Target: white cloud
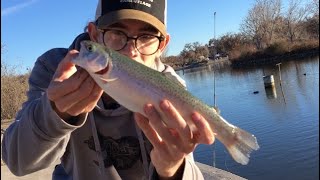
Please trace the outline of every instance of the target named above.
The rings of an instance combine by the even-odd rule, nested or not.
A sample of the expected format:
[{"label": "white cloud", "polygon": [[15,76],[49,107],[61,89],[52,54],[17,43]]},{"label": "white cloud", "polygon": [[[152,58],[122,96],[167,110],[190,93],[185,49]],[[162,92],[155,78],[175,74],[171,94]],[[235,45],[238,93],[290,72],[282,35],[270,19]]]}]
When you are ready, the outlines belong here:
[{"label": "white cloud", "polygon": [[1,17],[4,16],[14,13],[26,7],[31,5],[32,4],[38,0],[31,0],[29,1],[15,5],[14,6],[2,9],[1,10]]}]

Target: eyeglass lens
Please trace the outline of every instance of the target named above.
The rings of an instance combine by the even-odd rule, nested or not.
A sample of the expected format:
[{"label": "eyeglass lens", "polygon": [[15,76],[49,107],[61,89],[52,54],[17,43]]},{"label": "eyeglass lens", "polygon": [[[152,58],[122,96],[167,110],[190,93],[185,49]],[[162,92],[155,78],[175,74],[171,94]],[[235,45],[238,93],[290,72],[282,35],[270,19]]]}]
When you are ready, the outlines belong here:
[{"label": "eyeglass lens", "polygon": [[127,44],[130,39],[134,40],[135,47],[141,54],[148,55],[154,54],[158,49],[159,47],[160,41],[159,37],[152,35],[148,35],[146,34],[138,36],[137,38],[129,37],[123,32],[118,30],[108,30],[104,32],[104,43],[109,47],[117,51],[122,50]]}]

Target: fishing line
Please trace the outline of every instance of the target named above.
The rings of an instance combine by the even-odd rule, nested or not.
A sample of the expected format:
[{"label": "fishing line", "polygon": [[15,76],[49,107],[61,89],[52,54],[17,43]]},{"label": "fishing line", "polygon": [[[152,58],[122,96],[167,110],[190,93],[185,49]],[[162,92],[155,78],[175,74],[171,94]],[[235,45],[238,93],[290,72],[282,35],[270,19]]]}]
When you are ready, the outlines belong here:
[{"label": "fishing line", "polygon": [[282,84],[281,81],[282,81],[281,76],[281,68],[280,67],[281,63],[279,63],[275,65],[278,66],[279,80],[281,90],[283,99],[284,100],[284,104],[286,104],[285,96],[283,90]]},{"label": "fishing line", "polygon": [[215,160],[216,162],[215,154],[215,144],[214,142],[212,146],[213,148],[213,166],[215,169],[216,166]]},{"label": "fishing line", "polygon": [[224,160],[225,158],[225,166],[228,172],[229,171],[230,172],[229,168],[227,166],[227,152],[225,151],[224,150],[225,156]]},{"label": "fishing line", "polygon": [[[215,70],[213,70],[213,76],[214,80],[213,78],[214,84],[213,83],[214,88],[214,107],[216,107],[216,101],[215,86]],[[216,160],[215,155],[215,144],[217,143],[213,143],[213,167],[216,167],[215,160]]]}]

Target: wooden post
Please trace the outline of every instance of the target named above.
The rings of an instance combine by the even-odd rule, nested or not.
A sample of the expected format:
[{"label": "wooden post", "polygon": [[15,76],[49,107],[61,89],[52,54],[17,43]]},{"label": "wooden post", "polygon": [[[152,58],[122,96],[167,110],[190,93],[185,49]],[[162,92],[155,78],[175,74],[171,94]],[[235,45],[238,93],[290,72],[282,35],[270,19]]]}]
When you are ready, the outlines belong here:
[{"label": "wooden post", "polygon": [[281,63],[275,64],[278,66],[279,72],[279,76],[280,84],[281,86],[281,71],[280,67]]},{"label": "wooden post", "polygon": [[214,80],[213,84],[214,96],[214,107],[216,107],[216,100],[215,87],[215,68],[213,71],[213,82]]},{"label": "wooden post", "polygon": [[281,78],[281,71],[280,67],[281,63],[277,63],[279,64],[275,64],[278,66],[279,70],[279,82],[281,89],[282,94],[284,101],[285,105],[286,103],[285,96],[283,90],[281,82],[282,81]]}]

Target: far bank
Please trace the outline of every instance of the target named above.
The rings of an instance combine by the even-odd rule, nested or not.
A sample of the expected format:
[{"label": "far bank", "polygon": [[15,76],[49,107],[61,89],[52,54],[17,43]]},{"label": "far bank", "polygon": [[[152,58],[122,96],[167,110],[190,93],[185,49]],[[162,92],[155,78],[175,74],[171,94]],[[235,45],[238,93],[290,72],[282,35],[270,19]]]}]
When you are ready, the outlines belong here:
[{"label": "far bank", "polygon": [[236,68],[237,69],[242,68],[246,68],[257,67],[265,65],[274,65],[283,62],[293,60],[303,60],[303,59],[315,57],[319,56],[319,47],[315,47],[317,48],[312,48],[302,51],[294,51],[288,52],[281,54],[276,54],[260,53],[252,54],[251,56],[247,56],[236,59],[231,59],[228,57],[224,57],[216,59],[210,59],[202,61],[195,62],[187,65],[180,64],[178,65],[176,64],[172,65],[176,71],[195,68],[200,67],[211,65],[212,65],[217,68],[221,68],[229,66],[232,68]]}]

